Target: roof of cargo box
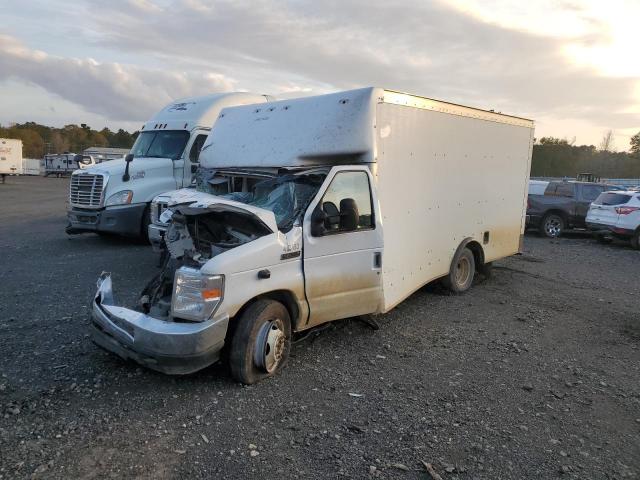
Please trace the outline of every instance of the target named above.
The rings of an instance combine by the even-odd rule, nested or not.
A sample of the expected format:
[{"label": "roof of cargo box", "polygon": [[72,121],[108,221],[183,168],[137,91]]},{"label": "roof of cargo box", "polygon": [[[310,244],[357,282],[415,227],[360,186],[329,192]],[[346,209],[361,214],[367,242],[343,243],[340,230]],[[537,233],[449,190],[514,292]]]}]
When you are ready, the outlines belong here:
[{"label": "roof of cargo box", "polygon": [[317,96],[270,102],[259,105],[231,107],[222,111],[200,153],[200,164],[206,168],[307,166],[329,164],[375,163],[375,139],[376,103],[387,103],[435,111],[501,123],[533,128],[533,121],[525,119],[374,87],[358,89]]},{"label": "roof of cargo box", "polygon": [[167,105],[143,125],[141,131],[158,130],[190,130],[196,127],[210,128],[219,116],[221,110],[227,107],[241,105],[246,105],[265,102],[273,99],[273,97],[245,92],[230,92],[178,99]]}]

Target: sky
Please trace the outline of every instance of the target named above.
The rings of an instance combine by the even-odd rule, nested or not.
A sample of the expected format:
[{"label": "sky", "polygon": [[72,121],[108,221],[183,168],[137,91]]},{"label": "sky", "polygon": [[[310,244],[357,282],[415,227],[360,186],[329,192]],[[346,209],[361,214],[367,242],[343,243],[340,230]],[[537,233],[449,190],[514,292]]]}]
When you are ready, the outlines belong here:
[{"label": "sky", "polygon": [[252,91],[282,98],[325,93],[366,86],[377,86],[535,119],[537,137],[556,136],[581,144],[598,144],[607,130],[613,130],[616,150],[628,150],[630,136],[640,131],[640,24],[640,0],[537,0],[526,2],[507,0],[410,0],[387,2],[372,0],[262,0],[240,1],[183,0],[0,0],[0,123],[34,121],[53,126],[84,122],[95,128],[122,128],[132,131],[174,98],[226,91]]}]

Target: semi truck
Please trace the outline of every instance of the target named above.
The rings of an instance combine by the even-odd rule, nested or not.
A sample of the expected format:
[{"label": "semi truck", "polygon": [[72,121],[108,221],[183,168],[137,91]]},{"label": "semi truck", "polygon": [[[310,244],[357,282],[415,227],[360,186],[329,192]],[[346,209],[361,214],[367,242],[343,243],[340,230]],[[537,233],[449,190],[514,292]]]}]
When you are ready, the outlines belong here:
[{"label": "semi truck", "polygon": [[[186,98],[171,102],[142,126],[139,134],[129,154],[123,160],[113,160],[73,171],[70,182],[67,234],[76,234],[89,232],[115,234],[133,237],[146,237],[149,220],[149,204],[154,197],[163,192],[190,185],[198,164],[198,154],[214,122],[223,108],[235,105],[243,105],[267,102],[271,96],[237,92]],[[93,160],[84,156],[75,160],[81,163]]]},{"label": "semi truck", "polygon": [[22,148],[22,141],[18,139],[10,139],[0,138],[0,181],[4,184],[6,175],[17,175],[22,174],[23,169]]},{"label": "semi truck", "polygon": [[168,374],[188,374],[225,358],[235,379],[248,385],[277,374],[287,361],[293,335],[335,320],[360,316],[370,319],[388,312],[425,284],[440,280],[455,294],[469,290],[477,272],[488,275],[494,261],[519,252],[524,226],[534,126],[530,120],[379,88],[371,87],[318,96],[223,109],[200,154],[201,169],[209,172],[195,190],[172,194],[161,216],[168,229],[163,240],[168,254],[160,272],[144,287],[135,308],[120,306],[114,296],[111,273],[101,274],[92,307],[92,341],[115,354]]}]

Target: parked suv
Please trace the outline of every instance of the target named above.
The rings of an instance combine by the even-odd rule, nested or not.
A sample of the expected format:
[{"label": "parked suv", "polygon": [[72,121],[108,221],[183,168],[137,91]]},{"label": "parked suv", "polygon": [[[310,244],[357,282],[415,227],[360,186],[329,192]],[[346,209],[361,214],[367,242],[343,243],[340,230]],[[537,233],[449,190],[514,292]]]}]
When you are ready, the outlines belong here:
[{"label": "parked suv", "polygon": [[633,248],[640,249],[640,191],[611,191],[602,193],[592,204],[587,214],[586,221],[588,228],[594,232],[600,242],[607,242],[614,238],[629,239]]},{"label": "parked suv", "polygon": [[597,199],[599,195],[605,191],[614,189],[614,186],[605,184],[573,181],[551,181],[547,186],[543,195],[529,195],[527,206],[527,227],[538,228],[543,235],[552,238],[559,237],[567,228],[586,228],[585,219],[591,203]]}]

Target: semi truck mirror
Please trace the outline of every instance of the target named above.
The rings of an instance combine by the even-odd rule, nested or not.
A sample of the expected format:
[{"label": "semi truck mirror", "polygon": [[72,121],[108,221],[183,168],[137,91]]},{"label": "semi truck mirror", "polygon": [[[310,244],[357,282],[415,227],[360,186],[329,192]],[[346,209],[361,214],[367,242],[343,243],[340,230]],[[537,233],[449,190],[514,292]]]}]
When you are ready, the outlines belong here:
[{"label": "semi truck mirror", "polygon": [[125,160],[126,164],[125,171],[122,178],[122,181],[125,182],[130,180],[129,170],[129,166],[132,160],[134,159],[134,154],[130,153],[125,156]]},{"label": "semi truck mirror", "polygon": [[319,237],[324,235],[326,231],[325,222],[327,218],[327,214],[318,206],[313,212],[310,219],[311,223],[311,235],[315,237]]}]

